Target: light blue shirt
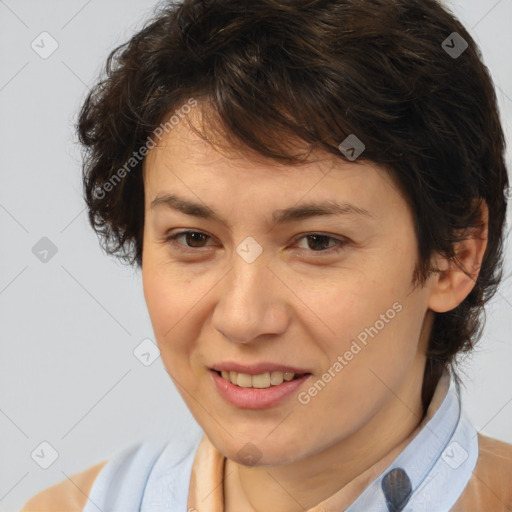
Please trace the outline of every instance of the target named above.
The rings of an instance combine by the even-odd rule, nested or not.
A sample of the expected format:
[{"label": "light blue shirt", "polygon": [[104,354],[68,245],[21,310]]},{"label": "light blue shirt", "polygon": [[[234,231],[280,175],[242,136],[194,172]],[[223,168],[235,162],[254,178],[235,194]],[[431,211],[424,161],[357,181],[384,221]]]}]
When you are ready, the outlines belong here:
[{"label": "light blue shirt", "polygon": [[[449,388],[443,401],[432,417],[381,475],[374,480],[345,512],[448,512],[457,501],[470,479],[478,458],[478,434],[461,409],[460,391],[454,379],[445,374],[444,378],[449,378]],[[149,439],[118,452],[103,467],[93,484],[88,502],[83,512],[153,512],[187,512],[187,504],[190,480],[194,458],[203,434],[201,430],[192,442],[186,443],[179,439],[168,440],[157,440]]]}]

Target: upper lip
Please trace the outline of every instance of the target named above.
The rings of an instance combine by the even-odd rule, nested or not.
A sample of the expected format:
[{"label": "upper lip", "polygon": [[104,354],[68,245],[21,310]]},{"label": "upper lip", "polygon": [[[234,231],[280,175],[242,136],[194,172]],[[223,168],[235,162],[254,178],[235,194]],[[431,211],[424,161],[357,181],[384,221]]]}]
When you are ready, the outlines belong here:
[{"label": "upper lip", "polygon": [[296,374],[300,374],[311,373],[306,369],[277,363],[267,362],[262,362],[251,364],[242,364],[227,361],[216,364],[210,367],[216,371],[234,371],[239,373],[243,373],[251,375],[256,375],[274,371],[279,371],[284,373],[288,372]]}]

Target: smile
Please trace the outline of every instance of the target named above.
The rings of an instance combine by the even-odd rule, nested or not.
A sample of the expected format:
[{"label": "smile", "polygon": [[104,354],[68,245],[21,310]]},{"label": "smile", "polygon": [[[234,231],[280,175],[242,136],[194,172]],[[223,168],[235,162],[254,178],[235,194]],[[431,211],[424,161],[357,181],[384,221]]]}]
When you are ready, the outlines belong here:
[{"label": "smile", "polygon": [[[230,404],[238,408],[247,409],[263,409],[277,406],[287,398],[297,393],[299,389],[312,375],[311,373],[299,374],[275,371],[252,375],[231,371],[217,371],[212,369],[210,371],[215,387],[222,398]],[[235,380],[236,384],[231,381]]]},{"label": "smile", "polygon": [[281,384],[285,381],[290,381],[303,376],[305,374],[297,374],[290,372],[272,371],[254,375],[233,371],[222,371],[217,373],[219,373],[223,379],[239,387],[263,389],[273,386],[277,386]]}]

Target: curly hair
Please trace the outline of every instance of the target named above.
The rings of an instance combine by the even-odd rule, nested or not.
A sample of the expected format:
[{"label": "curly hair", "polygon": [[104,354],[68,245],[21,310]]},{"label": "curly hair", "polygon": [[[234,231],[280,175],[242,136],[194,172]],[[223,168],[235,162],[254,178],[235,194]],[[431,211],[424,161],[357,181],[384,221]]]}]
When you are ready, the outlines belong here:
[{"label": "curly hair", "polygon": [[[90,223],[102,241],[103,250],[132,265],[142,266],[142,242],[144,221],[143,150],[170,113],[194,98],[203,106],[206,118],[199,135],[213,144],[213,132],[231,146],[291,165],[302,164],[314,148],[345,158],[338,146],[351,133],[365,141],[364,160],[383,165],[406,196],[413,214],[418,245],[418,260],[412,280],[416,286],[423,284],[433,270],[430,257],[436,252],[458,263],[455,247],[479,221],[478,201],[485,200],[489,210],[487,246],[479,273],[471,293],[454,310],[435,314],[427,355],[422,396],[425,408],[444,369],[450,367],[455,376],[456,354],[470,352],[482,334],[484,305],[493,296],[502,277],[503,240],[509,181],[504,157],[505,143],[493,83],[475,41],[452,13],[437,0],[195,0],[185,0],[181,3],[160,5],[141,31],[109,54],[104,73],[88,95],[80,111],[77,130],[84,149],[83,188]],[[458,41],[468,45],[456,56],[448,51]],[[306,151],[299,152],[288,141],[301,140]]]}]

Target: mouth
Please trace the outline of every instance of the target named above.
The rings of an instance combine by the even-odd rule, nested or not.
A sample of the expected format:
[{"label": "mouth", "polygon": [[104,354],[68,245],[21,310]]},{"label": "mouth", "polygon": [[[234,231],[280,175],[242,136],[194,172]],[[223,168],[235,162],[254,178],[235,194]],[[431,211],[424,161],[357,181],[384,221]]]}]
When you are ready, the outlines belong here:
[{"label": "mouth", "polygon": [[275,370],[254,375],[233,371],[210,369],[214,387],[223,399],[231,405],[241,409],[266,409],[278,406],[298,392],[301,387],[305,385],[312,375],[311,373],[294,373]]},{"label": "mouth", "polygon": [[299,379],[311,373],[299,373],[275,371],[269,371],[254,375],[235,371],[217,370],[211,369],[223,379],[235,386],[243,388],[266,389],[283,384],[283,382],[288,382]]}]

